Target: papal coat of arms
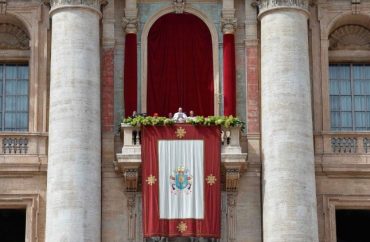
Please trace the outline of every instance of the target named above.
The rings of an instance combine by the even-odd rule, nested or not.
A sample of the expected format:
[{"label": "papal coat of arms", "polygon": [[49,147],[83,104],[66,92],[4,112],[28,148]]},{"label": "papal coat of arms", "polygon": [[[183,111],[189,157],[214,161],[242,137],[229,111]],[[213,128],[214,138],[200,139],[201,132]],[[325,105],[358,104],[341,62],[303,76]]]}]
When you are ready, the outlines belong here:
[{"label": "papal coat of arms", "polygon": [[175,169],[170,177],[171,183],[171,192],[175,194],[183,192],[188,193],[190,193],[192,188],[192,175],[190,175],[189,169],[187,169],[183,166],[181,166],[176,169]]}]

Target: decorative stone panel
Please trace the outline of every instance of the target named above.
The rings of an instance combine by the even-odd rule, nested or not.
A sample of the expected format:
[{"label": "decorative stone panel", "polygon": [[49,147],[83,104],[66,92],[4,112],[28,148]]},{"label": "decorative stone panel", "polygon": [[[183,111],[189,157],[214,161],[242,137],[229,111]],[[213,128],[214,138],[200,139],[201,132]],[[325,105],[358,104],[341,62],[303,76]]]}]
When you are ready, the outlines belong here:
[{"label": "decorative stone panel", "polygon": [[340,49],[353,50],[370,50],[370,30],[362,26],[358,25],[347,25],[340,27],[331,33],[329,37],[329,50],[336,50]]},{"label": "decorative stone panel", "polygon": [[25,30],[21,28],[16,25],[9,23],[0,23],[0,49],[16,49],[25,50],[30,48],[29,43],[30,40],[28,35]]}]

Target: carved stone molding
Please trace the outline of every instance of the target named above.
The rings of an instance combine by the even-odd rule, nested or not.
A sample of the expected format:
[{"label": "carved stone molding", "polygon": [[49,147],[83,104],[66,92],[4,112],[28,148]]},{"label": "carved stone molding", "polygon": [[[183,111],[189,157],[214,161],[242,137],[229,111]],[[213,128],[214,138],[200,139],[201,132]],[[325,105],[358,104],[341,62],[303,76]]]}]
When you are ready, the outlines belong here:
[{"label": "carved stone molding", "polygon": [[329,37],[329,50],[337,50],[341,49],[350,50],[370,50],[370,30],[362,26],[358,25],[347,25],[340,27],[331,33]]},{"label": "carved stone molding", "polygon": [[135,17],[123,17],[122,22],[122,26],[127,34],[131,33],[135,33],[136,34],[138,30],[138,19]]},{"label": "carved stone molding", "polygon": [[352,10],[352,14],[359,14],[360,12],[360,8],[361,0],[352,0],[351,4]]},{"label": "carved stone molding", "polygon": [[262,0],[258,2],[259,9],[260,11],[260,15],[264,12],[266,11],[275,9],[280,8],[296,8],[301,9],[305,11],[308,11],[308,7],[309,1],[307,0]]},{"label": "carved stone molding", "polygon": [[237,27],[237,19],[235,18],[222,18],[221,21],[222,26],[222,30],[224,34],[233,34],[235,31]]},{"label": "carved stone molding", "polygon": [[7,23],[1,23],[0,26],[0,49],[15,49],[26,50],[30,48],[29,43],[30,40],[26,31],[19,27],[13,24]]},{"label": "carved stone molding", "polygon": [[126,192],[137,192],[138,190],[139,168],[132,168],[131,169],[127,169],[124,173],[124,177],[126,188]]},{"label": "carved stone molding", "polygon": [[69,6],[73,5],[78,6],[83,6],[90,7],[97,10],[100,14],[100,9],[101,5],[103,5],[107,4],[107,1],[105,0],[45,0],[45,3],[49,3],[51,7],[51,11],[52,11],[57,8],[65,6]]},{"label": "carved stone molding", "polygon": [[227,210],[226,214],[227,226],[227,241],[232,242],[236,241],[236,232],[237,218],[236,207],[237,195],[238,193],[241,174],[246,168],[246,162],[247,154],[239,152],[237,153],[229,153],[231,154],[223,153],[221,154],[222,158],[222,162],[224,174],[224,188],[227,194]]},{"label": "carved stone molding", "polygon": [[128,235],[128,240],[131,241],[135,241],[136,229],[136,220],[137,216],[136,211],[136,192],[127,192],[127,199],[128,217],[128,228],[129,226]]},{"label": "carved stone molding", "polygon": [[236,192],[238,191],[239,185],[240,175],[241,171],[239,167],[229,167],[231,168],[226,168],[225,175],[225,190],[228,192]]},{"label": "carved stone molding", "polygon": [[178,14],[182,14],[184,12],[185,6],[185,0],[173,0],[173,2],[174,12]]},{"label": "carved stone molding", "polygon": [[6,14],[7,8],[7,0],[0,0],[0,14],[4,14],[2,15]]},{"label": "carved stone molding", "polygon": [[227,240],[228,242],[232,242],[236,241],[236,227],[237,223],[236,212],[236,201],[237,193],[235,192],[227,192],[227,215],[226,213],[227,219]]}]

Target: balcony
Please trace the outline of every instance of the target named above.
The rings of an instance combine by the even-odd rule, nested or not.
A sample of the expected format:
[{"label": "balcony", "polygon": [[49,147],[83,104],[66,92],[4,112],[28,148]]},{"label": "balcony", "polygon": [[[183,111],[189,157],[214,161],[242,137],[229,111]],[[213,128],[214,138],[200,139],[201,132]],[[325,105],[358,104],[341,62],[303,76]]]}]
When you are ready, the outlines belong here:
[{"label": "balcony", "polygon": [[361,176],[370,177],[370,133],[366,132],[326,132],[314,135],[315,143],[315,151],[316,173],[323,173],[330,176]]},{"label": "balcony", "polygon": [[[240,141],[241,127],[231,127],[227,128],[221,126],[220,140],[221,146],[221,182],[223,186],[223,191],[227,194],[226,217],[226,227],[229,238],[235,238],[236,234],[236,195],[238,191],[240,177],[243,171],[247,170],[247,153],[242,153]],[[136,193],[140,191],[140,176],[141,158],[141,132],[140,128],[125,124],[121,124],[121,135],[123,142],[121,153],[117,154],[117,159],[114,163],[116,171],[122,173],[125,184],[125,190],[127,197],[127,204],[129,215],[128,229],[129,233],[128,239],[135,241],[137,221],[135,217],[140,217],[135,208],[139,205],[136,200]]]},{"label": "balcony", "polygon": [[2,132],[0,135],[1,148],[0,151],[1,154],[0,159],[0,173],[25,172],[46,172],[47,166],[47,134],[45,133],[7,132]]},{"label": "balcony", "polygon": [[[222,173],[224,187],[225,191],[237,191],[240,175],[241,172],[247,168],[246,165],[247,153],[242,153],[240,141],[241,127],[221,127],[221,132],[220,136],[221,142],[221,162],[223,174]],[[123,174],[126,186],[126,190],[127,192],[139,190],[139,177],[141,162],[141,134],[140,127],[135,127],[125,124],[121,124],[121,135],[123,138],[123,144],[121,153],[117,154],[117,161],[115,161],[115,169]]]}]

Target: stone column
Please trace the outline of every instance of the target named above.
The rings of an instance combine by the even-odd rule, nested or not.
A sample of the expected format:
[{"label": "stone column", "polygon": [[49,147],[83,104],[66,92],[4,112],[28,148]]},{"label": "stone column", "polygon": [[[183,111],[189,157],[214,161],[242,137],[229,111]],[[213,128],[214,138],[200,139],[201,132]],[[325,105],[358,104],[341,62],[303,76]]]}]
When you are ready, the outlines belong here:
[{"label": "stone column", "polygon": [[100,100],[100,54],[99,36],[100,0],[51,0],[52,33],[50,99],[49,138],[48,172],[47,177],[46,224],[46,242],[101,242],[101,133]]},{"label": "stone column", "polygon": [[314,160],[312,118],[308,44],[307,20],[308,16],[308,0],[263,0],[260,5],[261,35],[261,67],[262,137],[263,169],[263,241],[272,242],[292,241],[297,242],[317,242],[318,238]]},{"label": "stone column", "polygon": [[126,33],[125,38],[124,63],[124,99],[125,117],[132,116],[133,112],[138,110],[137,101],[137,43],[137,32],[138,22],[137,13],[138,13],[136,0],[126,0],[125,5],[125,16],[123,19],[123,27]]},{"label": "stone column", "polygon": [[223,0],[222,2],[223,6],[222,11],[222,17],[221,24],[222,22],[223,40],[223,70],[224,108],[224,115],[226,116],[231,115],[236,116],[236,75],[235,52],[235,38],[234,34],[236,29],[237,21],[235,17],[234,0]]}]

